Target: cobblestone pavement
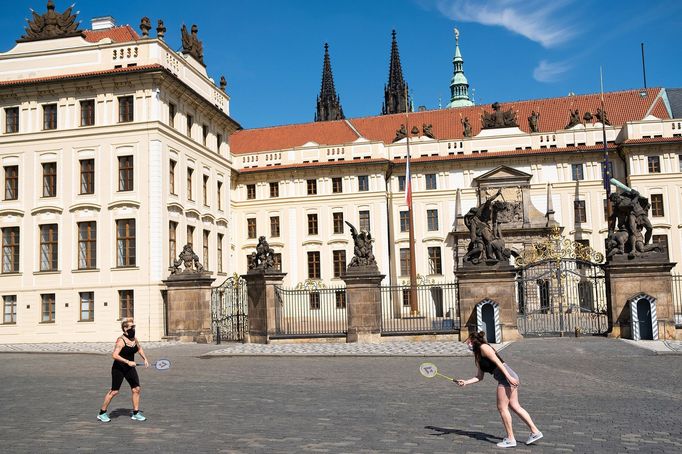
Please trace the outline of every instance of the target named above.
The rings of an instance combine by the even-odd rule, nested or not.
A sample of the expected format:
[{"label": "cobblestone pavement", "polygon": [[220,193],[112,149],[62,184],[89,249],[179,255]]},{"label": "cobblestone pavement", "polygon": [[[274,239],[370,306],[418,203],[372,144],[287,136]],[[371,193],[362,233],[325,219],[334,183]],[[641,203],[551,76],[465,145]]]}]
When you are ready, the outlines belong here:
[{"label": "cobblestone pavement", "polygon": [[664,341],[665,345],[671,350],[677,352],[681,352],[682,354],[682,341]]},{"label": "cobblestone pavement", "polygon": [[[19,352],[30,353],[76,353],[99,354],[109,354],[113,351],[114,341],[103,343],[45,343],[23,344],[0,344],[0,353],[15,353]],[[145,350],[179,345],[183,345],[178,342],[141,342],[142,345]]]},{"label": "cobblestone pavement", "polygon": [[[0,445],[5,453],[74,452],[216,453],[295,453],[318,452],[341,453],[492,453],[504,432],[495,407],[495,383],[489,376],[481,383],[461,389],[446,380],[422,378],[417,366],[429,358],[401,357],[228,357],[198,358],[216,345],[179,345],[149,350],[150,359],[169,357],[174,363],[169,371],[140,370],[143,389],[141,406],[149,420],[141,423],[129,420],[130,392],[126,384],[110,408],[111,422],[103,425],[94,418],[109,383],[111,359],[101,355],[0,354]],[[512,343],[500,354],[521,375],[521,401],[546,436],[534,446],[520,445],[511,452],[644,453],[678,453],[682,451],[682,389],[678,383],[682,372],[682,356],[664,356],[615,340],[599,338],[533,339]],[[475,373],[472,357],[430,358],[446,375],[467,378]],[[515,418],[517,438],[524,441],[528,430]]]}]

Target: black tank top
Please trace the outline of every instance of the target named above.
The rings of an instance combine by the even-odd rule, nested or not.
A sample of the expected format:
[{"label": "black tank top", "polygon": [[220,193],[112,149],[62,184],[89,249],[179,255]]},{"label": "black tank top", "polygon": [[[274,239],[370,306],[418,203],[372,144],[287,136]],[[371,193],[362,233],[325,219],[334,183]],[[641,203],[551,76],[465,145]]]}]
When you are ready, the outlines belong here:
[{"label": "black tank top", "polygon": [[[131,347],[126,344],[124,339],[124,346],[121,350],[119,354],[120,356],[128,361],[134,361],[135,352],[137,354],[139,348],[136,340],[135,345]],[[127,370],[132,367],[122,363],[120,361],[114,360],[113,367]]]},{"label": "black tank top", "polygon": [[[492,374],[497,367],[497,365],[491,360],[481,354],[478,364],[481,370],[488,373]],[[504,364],[504,361],[495,350],[496,357]],[[479,349],[479,355],[480,353],[480,347]]]}]

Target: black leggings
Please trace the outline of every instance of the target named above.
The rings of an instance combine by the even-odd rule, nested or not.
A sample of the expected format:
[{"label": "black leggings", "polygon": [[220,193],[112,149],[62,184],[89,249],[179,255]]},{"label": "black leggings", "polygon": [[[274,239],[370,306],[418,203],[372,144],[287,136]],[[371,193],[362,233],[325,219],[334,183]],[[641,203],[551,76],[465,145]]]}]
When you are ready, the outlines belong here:
[{"label": "black leggings", "polygon": [[135,367],[130,367],[126,372],[120,369],[112,366],[112,383],[111,390],[118,391],[120,388],[124,378],[125,378],[130,385],[131,389],[135,388],[141,385],[139,383],[139,378]]}]

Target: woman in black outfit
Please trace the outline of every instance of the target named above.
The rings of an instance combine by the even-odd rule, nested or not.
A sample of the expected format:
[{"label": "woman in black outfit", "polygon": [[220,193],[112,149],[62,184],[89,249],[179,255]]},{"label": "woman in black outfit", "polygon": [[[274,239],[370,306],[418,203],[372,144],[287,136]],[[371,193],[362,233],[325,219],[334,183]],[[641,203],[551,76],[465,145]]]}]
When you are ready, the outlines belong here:
[{"label": "woman in black outfit", "polygon": [[149,363],[143,350],[135,336],[135,325],[132,318],[122,320],[121,327],[124,334],[117,339],[112,356],[114,360],[111,371],[112,377],[112,386],[105,396],[104,401],[97,418],[103,422],[109,422],[110,419],[106,412],[111,401],[118,393],[124,377],[130,386],[132,391],[132,396],[133,412],[130,418],[137,421],[142,421],[147,420],[139,409],[140,395],[141,387],[140,389],[139,378],[135,368],[136,364],[134,360],[135,353],[139,353],[143,359],[145,367],[149,367]]},{"label": "woman in black outfit", "polygon": [[487,343],[485,332],[481,331],[477,333],[472,333],[466,341],[468,348],[473,351],[478,370],[476,376],[467,380],[452,380],[462,387],[483,380],[485,372],[490,373],[498,381],[497,392],[497,405],[507,436],[496,446],[504,448],[517,446],[512,427],[512,420],[509,409],[515,412],[529,428],[531,432],[526,444],[531,444],[542,438],[543,434],[536,427],[527,411],[519,404],[518,396],[519,377],[502,359],[492,347]]}]

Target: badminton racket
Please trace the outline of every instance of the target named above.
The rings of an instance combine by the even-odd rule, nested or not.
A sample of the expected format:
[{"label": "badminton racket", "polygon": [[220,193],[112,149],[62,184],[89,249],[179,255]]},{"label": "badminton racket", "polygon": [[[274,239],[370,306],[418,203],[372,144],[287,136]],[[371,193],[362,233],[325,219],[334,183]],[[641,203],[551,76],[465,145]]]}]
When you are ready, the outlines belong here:
[{"label": "badminton racket", "polygon": [[424,362],[419,367],[420,373],[425,377],[429,378],[433,378],[437,376],[448,380],[453,382],[454,379],[438,372],[438,369],[436,365],[432,363]]},{"label": "badminton racket", "polygon": [[[170,369],[171,365],[171,361],[168,359],[160,359],[152,363],[150,363],[150,366],[157,370],[162,371],[164,371]],[[144,366],[144,363],[136,363],[137,366]]]}]

